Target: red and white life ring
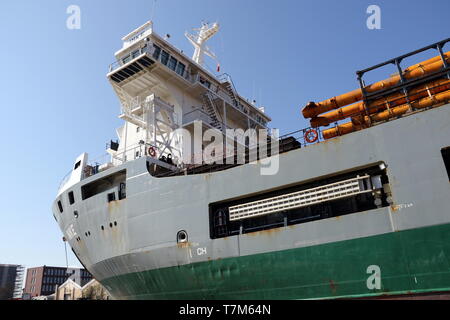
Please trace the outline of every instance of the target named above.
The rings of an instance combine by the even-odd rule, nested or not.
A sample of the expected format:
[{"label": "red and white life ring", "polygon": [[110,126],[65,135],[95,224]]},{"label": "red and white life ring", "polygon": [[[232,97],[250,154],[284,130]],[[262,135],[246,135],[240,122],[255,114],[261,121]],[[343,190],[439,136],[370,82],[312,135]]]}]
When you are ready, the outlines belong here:
[{"label": "red and white life ring", "polygon": [[313,143],[317,141],[319,137],[318,133],[316,129],[308,129],[305,133],[304,137],[305,137],[306,142],[311,143]]},{"label": "red and white life ring", "polygon": [[156,155],[156,151],[154,147],[149,147],[148,152],[148,153],[151,157],[155,157]]}]

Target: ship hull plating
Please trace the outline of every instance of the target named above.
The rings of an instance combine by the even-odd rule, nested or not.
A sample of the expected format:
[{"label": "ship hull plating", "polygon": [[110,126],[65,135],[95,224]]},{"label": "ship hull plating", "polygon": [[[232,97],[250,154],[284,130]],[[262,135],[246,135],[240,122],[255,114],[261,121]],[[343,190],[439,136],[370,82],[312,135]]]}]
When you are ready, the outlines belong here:
[{"label": "ship hull plating", "polygon": [[[434,291],[438,292],[450,290],[450,224],[446,225],[422,228],[370,237],[296,249],[285,250],[234,258],[221,259],[122,275],[105,279],[101,283],[110,288],[112,295],[126,299],[305,299],[374,297],[380,295],[409,295]],[[380,270],[380,287],[377,288],[371,271],[367,272],[372,261]],[[149,252],[141,254],[153,254]],[[188,251],[189,247],[183,249]]]},{"label": "ship hull plating", "polygon": [[[450,146],[450,105],[445,105],[325,142],[281,154],[279,158],[279,172],[272,176],[260,176],[260,163],[249,164],[214,173],[162,178],[152,177],[147,170],[145,156],[85,179],[60,194],[53,205],[54,216],[76,255],[86,268],[118,299],[311,299],[350,297],[366,297],[450,290],[450,183],[440,149]],[[210,239],[210,204],[252,195],[370,166],[385,163],[393,201],[391,205],[370,210],[268,230]],[[82,200],[81,187],[117,172],[126,170],[126,199],[108,202],[109,189]],[[177,243],[177,234],[181,230],[187,231],[188,243]],[[74,204],[69,204],[68,192],[74,192]],[[58,211],[57,201],[62,202],[63,212]]]}]

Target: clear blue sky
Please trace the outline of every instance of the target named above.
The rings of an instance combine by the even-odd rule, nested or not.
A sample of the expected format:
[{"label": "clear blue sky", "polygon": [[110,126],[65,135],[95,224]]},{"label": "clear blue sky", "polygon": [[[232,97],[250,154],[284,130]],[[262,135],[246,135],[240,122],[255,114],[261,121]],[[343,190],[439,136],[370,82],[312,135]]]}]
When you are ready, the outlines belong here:
[{"label": "clear blue sky", "polygon": [[[66,265],[62,235],[52,217],[51,206],[61,180],[79,154],[85,151],[94,157],[104,154],[105,143],[115,136],[115,129],[120,126],[118,101],[106,78],[107,67],[114,60],[113,53],[121,47],[121,37],[151,18],[153,1],[31,0],[1,1],[0,8],[0,82],[2,121],[0,128],[1,145],[0,222],[0,263],[20,263],[28,267],[42,265]],[[240,93],[266,106],[266,111],[273,119],[271,127],[279,128],[283,134],[308,125],[300,114],[300,106],[311,100],[318,101],[356,88],[355,71],[378,63],[448,37],[450,1],[370,0],[315,1],[216,0],[157,0],[153,19],[156,32],[171,35],[171,43],[191,55],[193,49],[183,35],[185,31],[198,26],[202,20],[220,22],[221,32],[209,44],[221,61],[222,71],[230,73]],[[67,30],[66,25],[66,9],[71,3],[81,7],[81,30]],[[369,30],[366,26],[367,6],[375,4],[381,7],[381,30]],[[69,255],[69,265],[78,265],[76,257]],[[214,61],[208,64],[214,69]]]}]

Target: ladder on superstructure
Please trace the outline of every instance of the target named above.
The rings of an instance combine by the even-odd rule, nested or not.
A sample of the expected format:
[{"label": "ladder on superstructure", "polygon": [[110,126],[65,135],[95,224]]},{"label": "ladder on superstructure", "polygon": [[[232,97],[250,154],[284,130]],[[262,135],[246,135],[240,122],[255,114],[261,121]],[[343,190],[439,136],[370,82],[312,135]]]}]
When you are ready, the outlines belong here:
[{"label": "ladder on superstructure", "polygon": [[211,119],[212,120],[211,125],[215,128],[221,131],[223,130],[223,126],[221,121],[219,119],[219,115],[217,110],[210,93],[208,92],[207,92],[202,96],[205,110]]},{"label": "ladder on superstructure", "polygon": [[238,107],[239,103],[238,95],[236,89],[232,80],[231,76],[226,73],[225,73],[220,76],[220,79],[224,85],[226,89],[228,94],[232,101],[234,105],[234,106]]}]

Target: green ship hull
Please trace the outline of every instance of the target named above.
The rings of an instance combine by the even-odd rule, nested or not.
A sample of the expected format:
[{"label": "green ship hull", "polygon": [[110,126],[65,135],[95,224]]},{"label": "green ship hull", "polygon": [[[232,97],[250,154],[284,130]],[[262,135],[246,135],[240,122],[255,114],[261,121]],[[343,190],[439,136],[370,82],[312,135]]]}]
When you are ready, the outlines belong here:
[{"label": "green ship hull", "polygon": [[[295,249],[230,258],[128,274],[102,280],[103,284],[113,289],[111,293],[124,299],[317,299],[371,297],[383,295],[398,295],[450,291],[450,224],[446,224],[332,243]],[[368,266],[379,266],[379,286],[373,278],[375,273]]]}]

